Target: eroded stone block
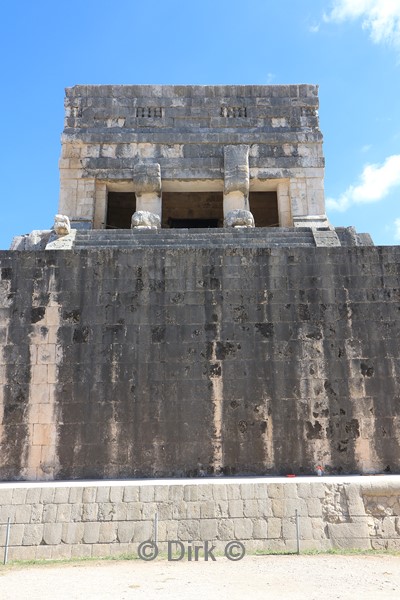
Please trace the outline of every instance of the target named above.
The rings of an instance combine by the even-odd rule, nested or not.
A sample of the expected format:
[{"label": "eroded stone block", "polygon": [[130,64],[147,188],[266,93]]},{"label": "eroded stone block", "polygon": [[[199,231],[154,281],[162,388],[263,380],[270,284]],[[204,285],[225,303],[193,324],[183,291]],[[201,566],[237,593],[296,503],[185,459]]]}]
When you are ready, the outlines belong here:
[{"label": "eroded stone block", "polygon": [[140,210],[135,212],[132,216],[131,225],[132,229],[136,228],[140,229],[158,230],[161,226],[161,220],[158,215],[148,211],[144,210]]},{"label": "eroded stone block", "polygon": [[255,227],[254,218],[251,212],[246,210],[236,209],[228,212],[224,218],[224,227],[245,228],[251,228]]}]

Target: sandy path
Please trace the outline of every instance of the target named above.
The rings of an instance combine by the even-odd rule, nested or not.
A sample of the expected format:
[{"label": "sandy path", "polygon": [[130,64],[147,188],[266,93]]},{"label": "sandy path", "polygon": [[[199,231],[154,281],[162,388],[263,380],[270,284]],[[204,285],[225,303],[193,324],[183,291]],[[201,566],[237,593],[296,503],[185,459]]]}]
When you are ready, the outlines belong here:
[{"label": "sandy path", "polygon": [[179,600],[217,598],[235,600],[244,598],[316,600],[347,599],[361,598],[365,600],[396,599],[400,598],[400,556],[350,556],[318,555],[314,556],[246,556],[241,562],[231,562],[219,556],[216,562],[169,562],[162,560],[147,562],[138,560],[115,562],[97,562],[23,567],[8,567],[0,570],[0,600],[28,599],[32,600],[61,599],[169,599]]}]

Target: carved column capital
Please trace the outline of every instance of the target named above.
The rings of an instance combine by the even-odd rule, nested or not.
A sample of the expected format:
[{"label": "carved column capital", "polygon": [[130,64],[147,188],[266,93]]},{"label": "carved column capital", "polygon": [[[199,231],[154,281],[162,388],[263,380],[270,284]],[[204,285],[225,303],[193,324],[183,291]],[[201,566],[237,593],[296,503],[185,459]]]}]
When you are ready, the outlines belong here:
[{"label": "carved column capital", "polygon": [[144,211],[156,215],[161,219],[162,210],[161,189],[162,191],[160,163],[140,163],[134,166],[133,173],[133,181],[136,197],[136,212]]},{"label": "carved column capital", "polygon": [[135,165],[133,171],[133,180],[136,194],[143,195],[141,194],[154,193],[161,197],[161,172],[159,163],[140,163]]},{"label": "carved column capital", "polygon": [[224,195],[228,194],[232,192],[240,192],[247,198],[249,191],[249,145],[229,145],[224,147]]}]

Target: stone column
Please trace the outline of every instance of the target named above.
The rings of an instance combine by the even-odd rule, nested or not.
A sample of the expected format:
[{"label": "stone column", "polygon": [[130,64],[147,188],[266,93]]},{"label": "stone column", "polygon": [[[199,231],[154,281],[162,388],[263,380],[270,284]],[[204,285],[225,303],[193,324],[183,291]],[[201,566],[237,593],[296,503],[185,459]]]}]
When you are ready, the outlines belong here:
[{"label": "stone column", "polygon": [[224,192],[223,207],[224,217],[233,210],[244,210],[249,211],[249,202],[248,198],[249,190],[249,146],[245,145],[230,145],[224,147]]},{"label": "stone column", "polygon": [[299,217],[307,216],[307,192],[306,179],[304,178],[294,177],[290,179],[289,186],[290,197],[292,217],[295,219]]},{"label": "stone column", "polygon": [[107,187],[105,182],[97,181],[96,179],[96,196],[95,200],[94,221],[94,229],[103,229],[106,227],[107,209]]},{"label": "stone column", "polygon": [[135,166],[133,172],[133,180],[136,197],[136,212],[141,211],[146,211],[155,214],[161,219],[162,208],[161,185],[161,177],[160,164],[156,163],[143,163]]},{"label": "stone column", "polygon": [[287,180],[278,183],[277,188],[278,213],[279,215],[279,227],[293,227],[293,221],[291,211],[290,194],[289,183]]}]

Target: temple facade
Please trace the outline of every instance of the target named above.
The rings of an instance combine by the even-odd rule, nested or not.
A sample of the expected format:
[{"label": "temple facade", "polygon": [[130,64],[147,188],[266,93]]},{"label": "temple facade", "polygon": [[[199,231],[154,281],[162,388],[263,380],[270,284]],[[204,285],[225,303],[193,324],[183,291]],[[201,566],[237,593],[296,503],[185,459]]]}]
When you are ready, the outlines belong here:
[{"label": "temple facade", "polygon": [[238,209],[253,212],[256,227],[291,227],[314,221],[326,225],[323,182],[324,162],[318,116],[318,87],[313,85],[270,86],[76,86],[66,90],[66,113],[60,164],[61,182],[59,212],[68,215],[72,221],[98,229],[116,227],[129,229],[134,211],[148,211],[160,217],[162,227],[222,227],[224,218],[231,210]]},{"label": "temple facade", "polygon": [[61,182],[59,207],[53,227],[15,237],[10,251],[0,253],[1,271],[1,479],[55,479],[313,473],[317,464],[329,473],[400,472],[399,247],[375,248],[368,234],[357,233],[352,227],[332,227],[325,213],[322,140],[318,119],[318,87],[311,85],[281,86],[76,86],[66,90],[66,112],[60,164]]}]

